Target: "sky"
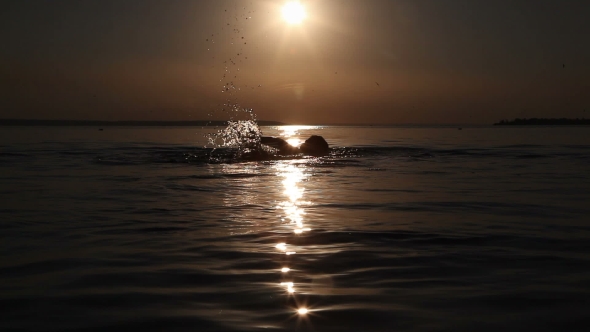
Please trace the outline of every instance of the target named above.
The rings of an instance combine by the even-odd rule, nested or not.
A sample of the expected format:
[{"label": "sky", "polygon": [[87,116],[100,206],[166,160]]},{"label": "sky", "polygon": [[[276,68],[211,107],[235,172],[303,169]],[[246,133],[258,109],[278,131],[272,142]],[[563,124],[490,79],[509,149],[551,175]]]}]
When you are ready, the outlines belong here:
[{"label": "sky", "polygon": [[590,118],[590,7],[584,1],[520,0],[301,0],[307,16],[300,24],[291,24],[281,16],[285,0],[25,0],[4,0],[0,14],[0,118],[102,120],[225,120],[238,114],[233,108],[253,109],[258,119],[280,121],[291,124],[488,124],[504,119],[536,117]]}]

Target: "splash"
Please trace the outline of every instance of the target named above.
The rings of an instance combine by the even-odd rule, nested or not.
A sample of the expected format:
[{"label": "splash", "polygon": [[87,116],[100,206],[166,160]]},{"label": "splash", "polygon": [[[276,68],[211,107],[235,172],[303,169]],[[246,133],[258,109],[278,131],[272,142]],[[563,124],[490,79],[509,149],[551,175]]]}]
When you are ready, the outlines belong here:
[{"label": "splash", "polygon": [[[228,121],[226,126],[216,132],[207,135],[208,145],[213,148],[210,157],[210,163],[228,163],[245,161],[250,160],[263,160],[271,158],[273,154],[270,148],[261,144],[262,131],[258,125],[254,111],[251,109],[236,109],[234,111],[234,115],[242,115],[240,116],[234,116]],[[245,113],[248,119],[235,119],[242,117]]]},{"label": "splash", "polygon": [[222,147],[236,148],[245,153],[259,150],[261,146],[261,138],[262,134],[258,125],[254,120],[241,120],[237,121],[228,121],[228,126],[218,132],[218,138],[222,140]]},{"label": "splash", "polygon": [[[264,150],[261,146],[261,138],[262,134],[257,122],[254,110],[242,107],[238,99],[241,89],[239,73],[241,63],[249,58],[245,55],[247,44],[246,40],[248,35],[246,31],[252,10],[246,13],[247,7],[237,6],[237,2],[232,10],[224,9],[225,14],[226,26],[216,34],[211,34],[211,38],[205,40],[211,43],[211,49],[214,43],[213,38],[219,39],[224,45],[224,51],[214,51],[229,57],[222,63],[224,71],[220,81],[222,85],[221,92],[226,96],[226,101],[219,110],[214,110],[208,115],[213,118],[216,112],[217,118],[221,117],[227,119],[227,126],[213,133],[206,135],[207,141],[207,147],[212,147],[215,154],[224,156],[222,162],[227,160],[228,154],[233,154],[230,161],[242,160],[244,156],[260,154]],[[243,9],[241,16],[239,11]]]},{"label": "splash", "polygon": [[255,149],[260,147],[260,142],[262,134],[256,120],[256,115],[252,109],[240,108],[237,105],[232,107],[232,115],[228,121],[226,127],[208,135],[208,144],[213,147],[221,147],[245,149]]}]

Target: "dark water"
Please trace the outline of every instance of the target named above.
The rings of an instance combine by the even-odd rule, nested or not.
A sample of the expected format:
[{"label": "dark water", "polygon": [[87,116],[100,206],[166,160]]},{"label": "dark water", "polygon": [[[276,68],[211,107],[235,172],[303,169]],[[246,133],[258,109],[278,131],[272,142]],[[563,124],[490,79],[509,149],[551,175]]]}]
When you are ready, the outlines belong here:
[{"label": "dark water", "polygon": [[297,158],[279,157],[250,161],[236,157],[236,149],[206,149],[202,128],[104,128],[5,128],[0,128],[0,331],[260,331],[536,331],[589,330],[590,318],[590,130],[583,128],[411,128],[312,127],[308,128],[261,128],[265,134],[304,139],[312,134],[322,134],[333,147],[330,156]]}]

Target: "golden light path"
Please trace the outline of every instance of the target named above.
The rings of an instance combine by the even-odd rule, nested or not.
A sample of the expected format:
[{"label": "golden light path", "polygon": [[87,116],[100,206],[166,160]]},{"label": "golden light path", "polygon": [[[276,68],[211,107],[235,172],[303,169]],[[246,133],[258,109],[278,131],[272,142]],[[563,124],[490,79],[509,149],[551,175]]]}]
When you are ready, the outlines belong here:
[{"label": "golden light path", "polygon": [[[277,171],[277,176],[282,177],[283,193],[285,199],[278,204],[278,208],[284,212],[282,220],[290,228],[292,228],[293,236],[297,236],[311,230],[308,226],[307,228],[304,221],[305,212],[303,207],[311,203],[303,200],[305,189],[300,185],[306,180],[309,175],[305,172],[306,167],[298,161],[294,160],[292,161],[283,161],[274,165]],[[283,280],[280,284],[285,290],[288,296],[292,296],[296,303],[295,314],[301,317],[307,316],[310,311],[304,304],[297,301],[295,297],[296,293],[295,283],[291,275],[292,269],[284,264],[279,268],[282,274]],[[282,126],[280,136],[292,145],[297,146],[303,142],[297,137],[300,130],[316,128],[305,126]],[[297,254],[287,242],[277,243],[275,247],[285,255],[290,256]]]},{"label": "golden light path", "polygon": [[290,224],[294,225],[294,233],[299,234],[310,229],[304,228],[303,217],[305,213],[301,205],[305,203],[301,201],[304,193],[304,189],[299,187],[298,183],[305,179],[306,175],[296,165],[290,164],[279,166],[280,173],[284,178],[282,182],[285,189],[283,193],[288,199],[280,203],[279,207],[284,210],[286,217],[283,219],[290,222]]}]

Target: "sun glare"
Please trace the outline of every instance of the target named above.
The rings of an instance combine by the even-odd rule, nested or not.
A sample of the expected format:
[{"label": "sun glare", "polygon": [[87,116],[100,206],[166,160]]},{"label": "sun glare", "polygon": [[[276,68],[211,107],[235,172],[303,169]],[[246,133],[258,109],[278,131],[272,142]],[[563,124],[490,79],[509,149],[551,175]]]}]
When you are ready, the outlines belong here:
[{"label": "sun glare", "polygon": [[293,24],[299,24],[306,18],[306,14],[305,10],[303,6],[300,2],[296,1],[290,1],[285,4],[282,9],[282,16],[288,23]]},{"label": "sun glare", "polygon": [[308,309],[304,308],[299,308],[297,311],[300,315],[304,315],[308,313]]},{"label": "sun glare", "polygon": [[303,142],[299,139],[297,138],[290,138],[286,140],[288,144],[294,147],[299,147],[302,143]]}]

